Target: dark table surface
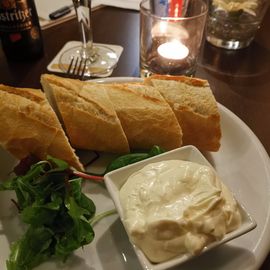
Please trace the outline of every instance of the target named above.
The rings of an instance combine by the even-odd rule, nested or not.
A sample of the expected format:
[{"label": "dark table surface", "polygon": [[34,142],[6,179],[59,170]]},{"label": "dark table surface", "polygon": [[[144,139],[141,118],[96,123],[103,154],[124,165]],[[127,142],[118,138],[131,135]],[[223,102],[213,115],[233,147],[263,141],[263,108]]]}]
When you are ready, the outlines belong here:
[{"label": "dark table surface", "polygon": [[[263,23],[256,36],[255,40],[248,48],[236,51],[230,51],[214,47],[206,42],[203,47],[197,70],[196,76],[207,79],[210,83],[214,94],[218,102],[224,105],[242,119],[252,130],[257,136],[264,146],[269,155],[270,151],[270,129],[268,125],[270,124],[270,36],[269,32],[270,18],[270,8],[264,19]],[[135,11],[120,9],[109,7],[105,7],[95,11],[93,15],[93,29],[95,42],[121,45],[124,49],[119,61],[118,65],[111,76],[139,77],[139,13]],[[29,87],[40,88],[39,78],[42,73],[47,73],[47,66],[62,47],[67,41],[80,39],[76,22],[74,19],[64,23],[42,31],[43,35],[45,51],[44,57],[36,61],[32,62],[16,63],[7,61],[0,46],[0,83],[20,87]],[[260,269],[265,270],[270,270],[270,254]]]}]

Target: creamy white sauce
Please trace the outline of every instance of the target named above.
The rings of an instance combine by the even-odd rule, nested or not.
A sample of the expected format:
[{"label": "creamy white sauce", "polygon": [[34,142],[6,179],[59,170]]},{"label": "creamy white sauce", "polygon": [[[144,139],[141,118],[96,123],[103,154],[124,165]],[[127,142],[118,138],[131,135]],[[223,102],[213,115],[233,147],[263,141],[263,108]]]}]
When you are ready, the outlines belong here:
[{"label": "creamy white sauce", "polygon": [[149,164],[139,171],[131,175],[123,186],[120,191],[120,201],[123,209],[124,217],[123,221],[130,237],[131,241],[143,251],[150,261],[155,262],[162,262],[181,254],[187,253],[196,254],[200,252],[205,246],[214,241],[222,239],[226,233],[236,229],[241,223],[241,216],[236,202],[233,196],[224,184],[220,181],[215,172],[212,168],[195,163],[186,161],[174,160],[170,160]]}]

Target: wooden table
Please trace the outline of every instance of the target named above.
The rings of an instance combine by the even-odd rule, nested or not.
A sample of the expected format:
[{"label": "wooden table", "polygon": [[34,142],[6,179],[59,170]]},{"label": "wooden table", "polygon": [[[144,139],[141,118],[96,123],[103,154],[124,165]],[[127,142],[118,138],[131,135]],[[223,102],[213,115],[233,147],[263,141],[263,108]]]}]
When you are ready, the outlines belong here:
[{"label": "wooden table", "polygon": [[[269,33],[270,17],[270,10],[268,10],[261,28],[258,32],[255,41],[252,45],[245,49],[237,51],[229,51],[217,48],[205,43],[198,66],[196,76],[207,79],[210,83],[217,101],[224,105],[238,116],[250,127],[260,140],[269,154],[270,152],[270,130],[269,126],[270,120],[270,37]],[[123,46],[124,50],[117,67],[111,76],[139,76],[139,13],[135,11],[125,10],[110,7],[106,7],[95,11],[93,15],[94,37],[95,42],[115,44]],[[39,79],[41,74],[47,72],[46,67],[66,42],[72,40],[79,40],[79,35],[77,25],[75,19],[65,23],[43,31],[43,35],[45,50],[44,57],[34,62],[20,63],[7,62],[2,50],[0,48],[0,83],[21,87],[40,87]],[[261,270],[270,270],[270,254],[261,268]]]}]

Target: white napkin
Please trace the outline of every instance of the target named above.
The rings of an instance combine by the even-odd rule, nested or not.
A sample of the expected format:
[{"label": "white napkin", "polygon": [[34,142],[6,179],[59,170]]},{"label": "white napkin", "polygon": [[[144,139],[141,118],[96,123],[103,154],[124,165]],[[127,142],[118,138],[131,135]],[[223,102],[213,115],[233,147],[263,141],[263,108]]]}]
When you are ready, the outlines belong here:
[{"label": "white napkin", "polygon": [[[35,2],[39,17],[46,20],[49,20],[49,14],[56,10],[61,8],[65,6],[71,6],[72,4],[72,0],[35,0]],[[112,6],[121,8],[125,8],[130,9],[139,10],[139,5],[141,1],[142,0],[92,0],[92,8],[102,5]]]},{"label": "white napkin", "polygon": [[[44,29],[58,24],[71,19],[75,17],[76,16],[75,11],[73,8],[72,11],[66,15],[56,20],[52,20],[49,18],[49,14],[57,10],[66,6],[72,6],[73,3],[72,0],[35,0],[35,4],[36,6],[41,28]],[[98,0],[92,0],[92,8],[93,10],[101,5]]]},{"label": "white napkin", "polygon": [[[63,7],[72,5],[72,0],[35,0],[35,2],[38,14],[40,21],[41,28],[44,29],[60,23],[71,19],[75,17],[75,13],[74,9],[68,14],[56,20],[50,20],[49,15],[51,13]],[[103,5],[112,6],[122,8],[130,9],[139,10],[139,5],[141,1],[142,0],[92,0],[92,9],[94,10],[99,7]]]},{"label": "white napkin", "polygon": [[49,15],[51,13],[65,6],[69,6],[73,3],[72,2],[71,0],[49,0],[35,0],[35,2],[38,14],[39,17],[45,20],[50,20]]},{"label": "white napkin", "polygon": [[102,5],[112,6],[122,8],[128,9],[139,10],[139,7],[141,0],[97,0],[95,1]]}]

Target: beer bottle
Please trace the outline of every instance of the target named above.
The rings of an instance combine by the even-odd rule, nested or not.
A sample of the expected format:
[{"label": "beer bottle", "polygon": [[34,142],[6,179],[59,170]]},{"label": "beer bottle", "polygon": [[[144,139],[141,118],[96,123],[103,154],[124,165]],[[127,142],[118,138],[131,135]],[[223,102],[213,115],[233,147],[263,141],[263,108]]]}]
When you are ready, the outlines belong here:
[{"label": "beer bottle", "polygon": [[34,0],[0,0],[0,35],[2,43],[2,47],[5,53],[7,58],[13,60],[29,60],[37,58],[43,55],[43,44],[41,35],[41,31],[38,17],[35,5]]}]

